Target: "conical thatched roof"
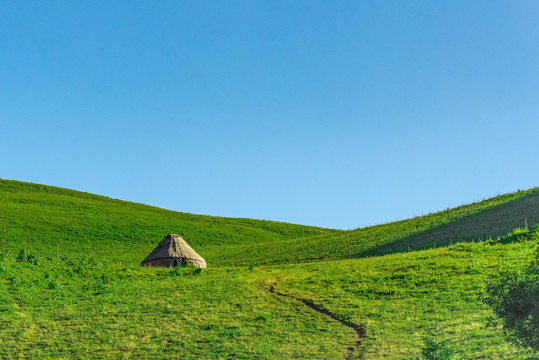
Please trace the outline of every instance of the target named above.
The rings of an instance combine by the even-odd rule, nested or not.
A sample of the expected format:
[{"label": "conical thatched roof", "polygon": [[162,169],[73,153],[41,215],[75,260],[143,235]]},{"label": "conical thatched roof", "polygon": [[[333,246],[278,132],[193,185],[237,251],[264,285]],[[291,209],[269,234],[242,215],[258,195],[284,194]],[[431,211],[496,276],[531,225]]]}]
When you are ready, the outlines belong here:
[{"label": "conical thatched roof", "polygon": [[175,234],[169,234],[164,238],[150,254],[141,263],[142,266],[162,266],[166,267],[170,266],[174,259],[182,262],[182,264],[188,263],[191,265],[203,268],[207,267],[205,260],[188,245],[183,238]]}]

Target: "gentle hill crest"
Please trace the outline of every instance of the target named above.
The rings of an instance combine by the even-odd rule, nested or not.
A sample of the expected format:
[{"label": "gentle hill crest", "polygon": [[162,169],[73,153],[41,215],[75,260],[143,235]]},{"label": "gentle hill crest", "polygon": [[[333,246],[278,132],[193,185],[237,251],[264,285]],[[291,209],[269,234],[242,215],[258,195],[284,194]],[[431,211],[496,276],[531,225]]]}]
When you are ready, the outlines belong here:
[{"label": "gentle hill crest", "polygon": [[190,244],[198,248],[225,244],[233,245],[310,236],[339,231],[270,221],[206,216],[171,211],[154,207],[56,187],[21,182],[10,180],[0,180],[0,210],[4,214],[6,225],[6,232],[0,231],[0,238],[3,247],[21,248],[26,241],[26,246],[45,253],[56,254],[56,246],[73,253],[102,257],[122,261],[139,261],[169,232],[178,232],[187,239]]},{"label": "gentle hill crest", "polygon": [[443,245],[460,240],[475,240],[504,235],[516,227],[524,227],[527,221],[530,226],[539,221],[539,188],[502,195],[479,202],[439,212],[386,224],[345,231],[261,220],[217,217],[177,212],[68,189],[9,180],[0,180],[0,209],[4,215],[7,230],[0,229],[1,248],[15,251],[25,246],[51,256],[56,255],[58,250],[112,261],[138,264],[167,233],[178,232],[208,261],[208,266],[252,265],[290,263],[363,257]]}]

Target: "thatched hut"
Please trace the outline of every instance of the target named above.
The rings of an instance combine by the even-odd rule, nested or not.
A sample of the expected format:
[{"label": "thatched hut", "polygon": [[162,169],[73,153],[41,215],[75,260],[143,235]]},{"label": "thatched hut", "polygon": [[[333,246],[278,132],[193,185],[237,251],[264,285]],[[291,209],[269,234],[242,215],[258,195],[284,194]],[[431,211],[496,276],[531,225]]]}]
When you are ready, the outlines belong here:
[{"label": "thatched hut", "polygon": [[170,234],[165,237],[149,255],[142,261],[141,266],[164,267],[174,267],[179,266],[183,267],[189,265],[203,268],[207,267],[205,260],[188,245],[183,238],[175,234]]}]

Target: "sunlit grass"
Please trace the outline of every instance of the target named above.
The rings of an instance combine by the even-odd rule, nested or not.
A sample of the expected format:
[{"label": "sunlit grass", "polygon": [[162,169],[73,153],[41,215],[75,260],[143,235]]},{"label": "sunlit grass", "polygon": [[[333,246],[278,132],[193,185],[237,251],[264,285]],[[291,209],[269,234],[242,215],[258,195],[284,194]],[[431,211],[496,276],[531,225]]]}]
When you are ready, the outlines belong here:
[{"label": "sunlit grass", "polygon": [[[271,359],[343,359],[356,339],[355,331],[307,307],[300,299],[308,300],[341,319],[365,329],[366,335],[359,349],[353,352],[355,358],[378,359],[404,359],[418,353],[422,337],[434,326],[439,325],[458,347],[458,357],[464,359],[525,359],[528,353],[509,344],[499,328],[487,326],[490,312],[481,299],[487,278],[501,269],[520,269],[532,258],[537,238],[524,227],[504,236],[514,226],[533,225],[539,218],[539,192],[535,189],[501,196],[473,204],[403,221],[349,231],[333,230],[260,220],[209,217],[175,212],[54,187],[0,180],[0,210],[4,215],[6,231],[0,226],[0,358],[88,359],[94,358]],[[208,270],[140,268],[139,263],[165,235],[172,232],[182,235],[208,262]],[[279,292],[293,295],[289,298],[271,294],[268,289],[273,283]]]},{"label": "sunlit grass", "polygon": [[482,301],[486,280],[501,269],[522,268],[532,259],[537,245],[537,233],[532,239],[513,242],[493,241],[478,243],[461,243],[448,247],[348,261],[336,261],[329,263],[314,263],[283,266],[273,270],[276,275],[286,277],[286,281],[279,285],[280,291],[310,300],[340,316],[359,325],[364,324],[368,334],[363,344],[363,354],[368,359],[401,359],[412,356],[421,346],[421,338],[431,329],[439,324],[457,345],[460,358],[485,359],[523,359],[530,354],[507,343],[500,328],[487,326],[492,312]]}]

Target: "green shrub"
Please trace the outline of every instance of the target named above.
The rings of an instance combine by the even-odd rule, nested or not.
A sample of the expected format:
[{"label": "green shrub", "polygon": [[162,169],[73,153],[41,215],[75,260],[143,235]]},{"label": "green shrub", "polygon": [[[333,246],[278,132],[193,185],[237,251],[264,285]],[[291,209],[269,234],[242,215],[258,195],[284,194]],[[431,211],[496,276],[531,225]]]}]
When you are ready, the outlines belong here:
[{"label": "green shrub", "polygon": [[423,339],[423,346],[421,350],[421,356],[416,357],[411,360],[452,360],[455,353],[455,350],[451,344],[450,339],[445,336],[439,327],[437,327],[430,331]]},{"label": "green shrub", "polygon": [[485,302],[492,307],[493,311],[499,318],[508,337],[517,344],[530,348],[534,351],[539,351],[539,248],[538,250],[535,259],[524,271],[507,271],[502,273],[492,280],[487,286]]},{"label": "green shrub", "polygon": [[31,253],[30,253],[25,249],[21,249],[18,254],[16,258],[18,262],[27,262],[31,264],[38,265],[39,265],[39,262],[37,256]]}]

